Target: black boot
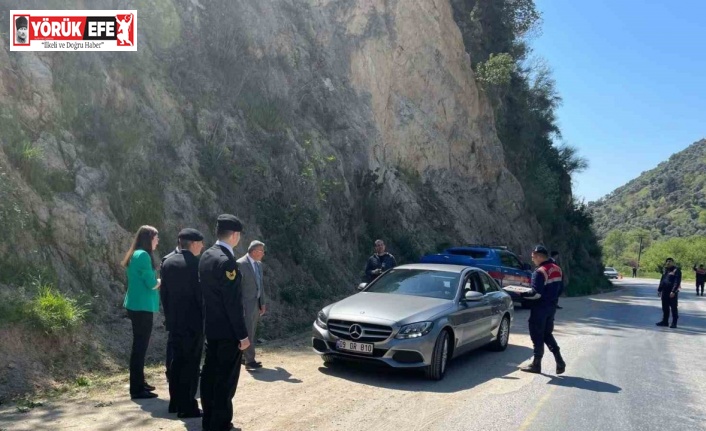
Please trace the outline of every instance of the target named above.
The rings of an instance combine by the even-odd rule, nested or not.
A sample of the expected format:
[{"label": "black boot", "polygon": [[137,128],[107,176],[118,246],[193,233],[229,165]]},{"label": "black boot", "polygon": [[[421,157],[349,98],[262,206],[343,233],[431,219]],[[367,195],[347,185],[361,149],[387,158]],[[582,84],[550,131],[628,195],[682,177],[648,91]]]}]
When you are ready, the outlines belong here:
[{"label": "black boot", "polygon": [[672,321],[672,325],[671,323],[670,328],[677,328],[677,319],[675,319]]},{"label": "black boot", "polygon": [[656,326],[661,326],[665,327],[668,326],[668,322],[662,321],[656,323]]},{"label": "black boot", "polygon": [[556,366],[556,374],[559,375],[564,373],[565,372],[566,364],[561,355],[560,351],[558,350],[557,350],[553,352],[555,358]]},{"label": "black boot", "polygon": [[534,357],[532,362],[530,365],[521,368],[521,371],[531,373],[540,374],[541,372],[541,358]]}]

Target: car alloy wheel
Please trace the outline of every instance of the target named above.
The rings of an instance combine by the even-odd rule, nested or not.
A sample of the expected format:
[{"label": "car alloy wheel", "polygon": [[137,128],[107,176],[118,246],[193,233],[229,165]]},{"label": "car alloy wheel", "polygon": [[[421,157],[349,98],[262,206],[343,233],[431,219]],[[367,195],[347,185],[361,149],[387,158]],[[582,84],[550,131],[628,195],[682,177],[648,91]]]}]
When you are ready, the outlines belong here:
[{"label": "car alloy wheel", "polygon": [[503,319],[500,326],[500,342],[501,346],[506,347],[508,343],[509,339],[509,323],[507,318],[503,318]]},{"label": "car alloy wheel", "polygon": [[503,351],[507,348],[509,340],[510,332],[510,321],[507,315],[502,318],[502,319],[500,324],[498,328],[498,332],[495,338],[488,346],[489,349],[493,351]]},{"label": "car alloy wheel", "polygon": [[425,368],[426,377],[432,380],[440,380],[444,377],[449,357],[449,332],[442,330],[437,339],[433,351],[430,365]]},{"label": "car alloy wheel", "polygon": [[448,333],[444,338],[442,351],[441,364],[441,374],[444,375],[446,368],[448,360]]}]

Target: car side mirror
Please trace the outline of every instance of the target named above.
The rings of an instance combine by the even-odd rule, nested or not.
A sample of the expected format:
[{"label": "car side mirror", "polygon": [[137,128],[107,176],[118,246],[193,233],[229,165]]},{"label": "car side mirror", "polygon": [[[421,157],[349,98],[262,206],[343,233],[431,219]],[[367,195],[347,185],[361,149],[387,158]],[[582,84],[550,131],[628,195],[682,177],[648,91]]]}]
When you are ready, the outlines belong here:
[{"label": "car side mirror", "polygon": [[367,285],[369,283],[361,283],[355,288],[359,291],[363,291]]},{"label": "car side mirror", "polygon": [[476,291],[467,291],[464,296],[464,300],[471,302],[479,301],[485,296],[481,293]]}]

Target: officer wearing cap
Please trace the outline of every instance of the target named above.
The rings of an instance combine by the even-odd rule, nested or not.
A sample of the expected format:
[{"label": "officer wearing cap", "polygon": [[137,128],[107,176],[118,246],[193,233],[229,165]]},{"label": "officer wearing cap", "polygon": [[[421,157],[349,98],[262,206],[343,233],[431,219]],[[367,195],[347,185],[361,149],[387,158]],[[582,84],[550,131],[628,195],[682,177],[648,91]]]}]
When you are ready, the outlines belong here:
[{"label": "officer wearing cap", "polygon": [[664,269],[658,289],[658,296],[661,298],[663,314],[663,319],[655,324],[658,326],[667,326],[669,323],[670,310],[672,315],[672,323],[669,328],[677,328],[678,314],[678,295],[680,291],[682,276],[681,269],[676,266],[673,258],[669,257],[665,261]]},{"label": "officer wearing cap", "polygon": [[533,373],[541,373],[541,363],[544,352],[544,343],[555,356],[557,374],[562,374],[565,370],[566,365],[560,353],[559,347],[553,335],[554,319],[558,297],[563,288],[562,271],[549,257],[549,253],[544,246],[537,245],[532,252],[532,261],[537,267],[532,276],[531,291],[521,295],[531,300],[527,302],[531,305],[529,324],[529,330],[534,349],[534,355],[532,363],[528,366],[521,368],[522,371]]},{"label": "officer wearing cap", "polygon": [[248,348],[250,344],[244,318],[241,287],[241,273],[234,256],[233,248],[239,243],[243,225],[234,215],[224,214],[218,217],[216,233],[218,240],[214,245],[203,253],[199,265],[199,272],[205,309],[206,354],[201,379],[200,391],[203,410],[202,428],[208,431],[219,431],[232,429],[233,412],[232,400],[235,394],[241,368],[242,351]]},{"label": "officer wearing cap", "polygon": [[[165,374],[168,382],[170,378],[170,365],[173,359],[173,340],[170,334],[166,345]],[[162,258],[160,266],[160,273],[161,271],[161,267],[167,259],[180,252],[179,241],[179,237],[178,235],[176,248]],[[165,297],[166,289],[162,286],[160,289],[160,298],[163,309],[166,302]],[[174,404],[174,399],[170,399],[169,412],[172,413],[177,413],[175,402]],[[165,317],[164,326],[167,332],[169,332],[169,328],[167,327],[166,316],[166,310],[165,313]],[[180,232],[180,235],[192,229],[185,229]]]},{"label": "officer wearing cap", "polygon": [[169,408],[170,412],[177,413],[179,418],[202,417],[196,399],[199,377],[199,370],[203,348],[203,336],[204,330],[202,293],[199,281],[199,256],[203,249],[203,235],[196,229],[186,228],[178,234],[178,252],[172,253],[162,264],[161,273],[162,283],[161,290],[166,327],[169,332],[169,361],[167,365],[169,380],[170,403]]}]

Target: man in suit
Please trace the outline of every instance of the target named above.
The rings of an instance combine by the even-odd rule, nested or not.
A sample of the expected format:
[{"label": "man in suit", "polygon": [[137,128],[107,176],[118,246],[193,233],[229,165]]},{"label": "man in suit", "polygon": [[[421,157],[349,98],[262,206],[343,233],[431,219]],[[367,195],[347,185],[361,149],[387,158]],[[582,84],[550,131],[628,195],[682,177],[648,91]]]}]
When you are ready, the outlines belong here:
[{"label": "man in suit", "polygon": [[234,215],[224,214],[218,217],[216,230],[217,242],[202,255],[199,265],[199,275],[203,296],[205,315],[206,352],[205,361],[202,373],[200,391],[203,410],[202,426],[204,431],[223,431],[232,429],[233,406],[232,401],[235,394],[240,373],[242,353],[250,344],[244,318],[241,285],[242,275],[234,256],[233,248],[239,243],[243,225]]},{"label": "man in suit", "polygon": [[168,364],[169,376],[170,410],[177,413],[179,418],[202,417],[196,399],[199,377],[199,370],[203,347],[203,303],[198,271],[199,263],[198,257],[203,249],[203,235],[195,229],[183,229],[179,234],[179,251],[171,254],[163,263],[161,272],[162,282],[162,297],[166,323],[169,333],[169,341],[171,345],[171,358]]},{"label": "man in suit", "polygon": [[242,285],[244,313],[247,330],[250,340],[250,347],[243,352],[243,360],[247,370],[254,370],[262,367],[261,362],[256,361],[255,357],[256,353],[254,344],[258,320],[266,311],[266,298],[264,289],[262,268],[261,261],[265,253],[265,244],[256,240],[250,243],[247,254],[237,260],[243,276],[241,286]]}]

